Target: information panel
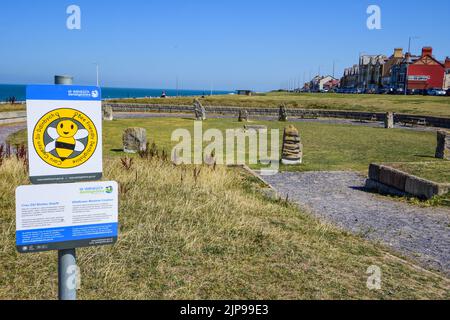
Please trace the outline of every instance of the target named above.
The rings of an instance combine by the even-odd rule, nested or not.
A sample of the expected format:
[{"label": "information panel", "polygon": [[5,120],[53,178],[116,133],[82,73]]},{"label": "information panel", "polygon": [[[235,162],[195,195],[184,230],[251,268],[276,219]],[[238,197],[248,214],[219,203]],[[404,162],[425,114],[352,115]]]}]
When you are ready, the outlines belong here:
[{"label": "information panel", "polygon": [[20,186],[16,191],[16,240],[17,250],[21,253],[27,253],[54,250],[72,249],[73,248],[114,244],[117,240],[118,232],[118,184],[114,182],[93,182],[84,183]]},{"label": "information panel", "polygon": [[34,184],[60,183],[101,180],[102,175],[102,130],[101,91],[99,87],[83,86],[53,85],[33,85],[27,87],[27,118],[30,180]]}]

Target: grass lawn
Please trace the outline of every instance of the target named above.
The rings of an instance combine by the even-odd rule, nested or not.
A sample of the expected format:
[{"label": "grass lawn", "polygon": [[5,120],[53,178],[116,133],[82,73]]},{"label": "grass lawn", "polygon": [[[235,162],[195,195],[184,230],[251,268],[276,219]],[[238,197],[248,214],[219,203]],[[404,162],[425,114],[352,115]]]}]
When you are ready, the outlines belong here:
[{"label": "grass lawn", "polygon": [[[301,134],[304,147],[304,164],[299,166],[283,167],[282,170],[304,171],[319,170],[346,170],[367,171],[369,164],[373,162],[403,162],[434,161],[436,138],[435,133],[396,129],[390,130],[349,125],[336,125],[302,122],[291,123],[298,128]],[[104,122],[104,154],[111,156],[122,156],[122,132],[129,127],[142,127],[146,129],[149,141],[157,144],[159,148],[164,148],[169,153],[178,142],[171,142],[171,136],[173,131],[178,128],[188,129],[192,134],[194,122],[190,119],[168,118],[149,118],[147,119],[132,119]],[[211,119],[204,122],[204,131],[210,128],[216,128],[222,131],[233,128],[242,128],[244,124],[232,119]],[[261,124],[271,128],[280,129],[280,146],[281,148],[282,130],[288,123],[283,123],[271,121],[256,121],[251,124]],[[15,144],[25,143],[27,137],[24,130],[10,137],[10,143]]]},{"label": "grass lawn", "polygon": [[[283,102],[290,108],[338,110],[377,112],[386,112],[390,111],[400,113],[446,117],[450,117],[450,97],[413,96],[391,95],[363,95],[341,94],[305,94],[283,93],[268,93],[266,94],[259,94],[251,97],[243,96],[231,95],[209,96],[202,99],[203,105],[222,106],[236,106],[248,108],[259,107],[269,107],[278,108]],[[191,105],[194,99],[190,97],[180,97],[163,99],[158,98],[146,99],[134,99],[112,100],[118,102],[146,103],[161,104]]]},{"label": "grass lawn", "polygon": [[402,171],[416,176],[425,179],[435,182],[440,183],[450,183],[450,161],[441,160],[443,161],[426,162],[408,163],[394,163],[386,164],[392,167]]},{"label": "grass lawn", "polygon": [[[118,243],[114,246],[78,249],[77,256],[81,272],[80,299],[347,299],[450,299],[450,285],[449,280],[414,267],[386,253],[382,247],[323,223],[289,204],[264,198],[257,189],[255,181],[238,170],[202,167],[198,179],[194,179],[193,168],[182,166],[174,167],[171,163],[154,160],[135,159],[131,169],[125,169],[118,158],[107,158],[104,171],[105,179],[117,180],[121,186],[120,213],[120,233]],[[26,169],[20,161],[13,159],[4,161],[0,169],[0,299],[55,299],[57,295],[57,252],[22,255],[15,251],[15,208],[14,191],[17,186],[28,182]],[[382,272],[381,290],[369,290],[366,285],[368,278],[367,269],[373,265],[380,267]]]}]

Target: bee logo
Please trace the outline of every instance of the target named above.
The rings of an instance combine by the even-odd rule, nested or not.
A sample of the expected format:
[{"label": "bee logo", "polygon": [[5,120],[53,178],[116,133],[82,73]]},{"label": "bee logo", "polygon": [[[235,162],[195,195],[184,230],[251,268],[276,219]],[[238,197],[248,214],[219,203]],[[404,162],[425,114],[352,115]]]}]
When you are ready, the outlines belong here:
[{"label": "bee logo", "polygon": [[73,109],[58,109],[48,113],[40,120],[36,126],[33,134],[34,146],[37,153],[44,162],[58,168],[67,169],[77,167],[88,161],[97,148],[97,131],[91,119],[81,112]]},{"label": "bee logo", "polygon": [[72,155],[76,151],[81,152],[85,149],[85,145],[77,140],[86,138],[89,134],[87,130],[83,129],[79,130],[78,125],[74,121],[70,120],[62,120],[58,123],[56,128],[50,127],[47,130],[48,135],[54,140],[47,144],[45,149],[46,153],[55,150],[61,161],[64,161]]}]

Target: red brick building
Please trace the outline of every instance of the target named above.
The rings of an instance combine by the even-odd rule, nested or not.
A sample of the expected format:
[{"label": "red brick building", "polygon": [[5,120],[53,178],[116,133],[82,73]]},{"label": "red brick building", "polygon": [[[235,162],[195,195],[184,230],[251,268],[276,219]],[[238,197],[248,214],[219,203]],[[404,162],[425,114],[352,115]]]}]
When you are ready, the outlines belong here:
[{"label": "red brick building", "polygon": [[408,67],[408,90],[425,90],[435,88],[442,89],[444,85],[445,71],[445,66],[439,61],[434,58],[432,54],[432,47],[425,47],[422,49],[422,53],[420,57],[416,57],[409,62]]}]

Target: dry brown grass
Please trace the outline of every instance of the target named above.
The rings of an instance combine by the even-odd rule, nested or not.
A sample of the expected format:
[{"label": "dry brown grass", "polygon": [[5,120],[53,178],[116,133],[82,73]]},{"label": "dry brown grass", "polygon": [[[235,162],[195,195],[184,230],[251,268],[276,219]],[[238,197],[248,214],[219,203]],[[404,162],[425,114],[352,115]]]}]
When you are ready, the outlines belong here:
[{"label": "dry brown grass", "polygon": [[0,112],[21,111],[26,111],[26,107],[25,104],[20,104],[16,103],[18,104],[0,104]]},{"label": "dry brown grass", "polygon": [[[82,272],[81,289],[78,296],[82,299],[329,299],[414,299],[449,299],[449,282],[439,276],[417,270],[385,253],[380,247],[320,222],[289,204],[264,198],[252,178],[235,169],[201,167],[200,174],[191,167],[175,167],[169,163],[156,160],[144,160],[135,158],[129,169],[125,169],[119,159],[105,161],[105,177],[119,182],[121,186],[120,215],[120,237],[116,246],[78,249],[78,259]],[[27,183],[26,173],[22,163],[10,158],[0,168],[0,299],[54,299],[57,294],[57,268],[55,252],[26,255],[20,255],[15,251],[14,192],[17,185]],[[383,271],[382,291],[371,291],[366,288],[366,269],[372,265],[378,265]]]}]

